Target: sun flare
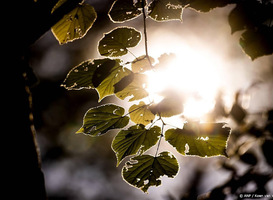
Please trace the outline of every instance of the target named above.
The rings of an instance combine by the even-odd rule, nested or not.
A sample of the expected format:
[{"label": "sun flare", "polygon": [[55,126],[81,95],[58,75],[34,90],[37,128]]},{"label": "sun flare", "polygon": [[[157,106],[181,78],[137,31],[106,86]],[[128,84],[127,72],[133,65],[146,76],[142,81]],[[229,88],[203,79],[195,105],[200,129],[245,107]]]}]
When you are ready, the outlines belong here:
[{"label": "sun flare", "polygon": [[150,95],[149,98],[156,103],[160,102],[163,99],[162,92],[171,88],[177,91],[177,93],[182,94],[185,98],[182,103],[184,107],[184,112],[182,113],[186,118],[197,119],[201,118],[213,109],[215,102],[215,98],[221,86],[220,71],[218,67],[219,63],[215,61],[212,55],[202,52],[197,52],[190,48],[186,49],[177,49],[172,53],[176,56],[171,56],[169,60],[163,62],[167,66],[147,72],[148,77],[148,91]]}]

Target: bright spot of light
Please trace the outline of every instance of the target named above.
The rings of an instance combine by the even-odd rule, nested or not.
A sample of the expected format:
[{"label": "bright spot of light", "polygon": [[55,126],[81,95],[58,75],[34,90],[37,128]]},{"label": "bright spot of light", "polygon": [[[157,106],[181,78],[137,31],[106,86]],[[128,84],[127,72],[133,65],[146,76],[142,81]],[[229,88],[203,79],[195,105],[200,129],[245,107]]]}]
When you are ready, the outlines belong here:
[{"label": "bright spot of light", "polygon": [[200,118],[213,109],[215,102],[215,98],[221,87],[221,68],[220,70],[221,62],[210,52],[193,49],[187,46],[179,47],[173,49],[170,53],[174,53],[175,57],[167,62],[167,66],[147,72],[149,82],[148,85],[148,91],[150,95],[150,99],[156,103],[162,100],[161,92],[169,88],[175,89],[179,93],[186,97],[183,102],[184,108],[183,115],[189,118]]}]

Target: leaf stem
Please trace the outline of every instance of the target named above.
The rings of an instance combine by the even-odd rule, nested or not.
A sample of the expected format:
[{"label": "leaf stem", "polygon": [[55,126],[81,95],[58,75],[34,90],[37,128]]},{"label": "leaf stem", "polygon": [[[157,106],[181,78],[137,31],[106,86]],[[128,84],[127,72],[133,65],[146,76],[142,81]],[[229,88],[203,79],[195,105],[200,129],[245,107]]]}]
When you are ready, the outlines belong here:
[{"label": "leaf stem", "polygon": [[156,151],[155,156],[156,157],[158,153],[160,144],[161,144],[162,137],[165,136],[163,134],[164,130],[164,126],[166,125],[164,121],[163,121],[161,117],[158,119],[162,121],[162,123],[161,134],[159,139]]},{"label": "leaf stem", "polygon": [[145,0],[143,0],[141,1],[142,5],[143,21],[144,30],[144,34],[145,50],[146,56],[148,60],[150,67],[153,69],[152,63],[149,56],[148,51],[148,43],[147,34],[146,19],[145,4]]}]

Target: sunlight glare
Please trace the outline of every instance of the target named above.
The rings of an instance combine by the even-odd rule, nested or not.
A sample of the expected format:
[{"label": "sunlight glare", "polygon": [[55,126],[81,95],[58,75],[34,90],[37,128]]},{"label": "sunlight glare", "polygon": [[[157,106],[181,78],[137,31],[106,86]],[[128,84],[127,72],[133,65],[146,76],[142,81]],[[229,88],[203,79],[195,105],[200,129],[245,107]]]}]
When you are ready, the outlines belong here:
[{"label": "sunlight glare", "polygon": [[148,85],[148,91],[152,100],[156,103],[162,100],[164,98],[159,93],[169,88],[174,89],[185,96],[184,103],[184,110],[183,115],[189,118],[200,118],[213,109],[215,102],[215,98],[221,86],[219,63],[214,57],[213,55],[205,51],[198,51],[187,47],[174,49],[172,53],[176,55],[175,59],[168,61],[168,66],[166,66],[162,69],[157,69],[147,72],[149,82]]}]

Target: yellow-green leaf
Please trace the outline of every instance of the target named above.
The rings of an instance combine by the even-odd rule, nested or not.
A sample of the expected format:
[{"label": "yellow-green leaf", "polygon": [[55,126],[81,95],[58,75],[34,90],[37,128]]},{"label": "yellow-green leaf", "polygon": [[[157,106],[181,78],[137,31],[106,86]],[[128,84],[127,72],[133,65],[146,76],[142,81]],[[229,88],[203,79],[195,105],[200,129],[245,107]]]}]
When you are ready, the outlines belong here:
[{"label": "yellow-green leaf", "polygon": [[100,84],[96,89],[99,94],[99,101],[100,101],[105,97],[114,94],[114,89],[115,91],[114,85],[119,82],[122,78],[130,74],[131,72],[129,69],[125,68],[118,64],[117,64],[107,73],[109,74]]},{"label": "yellow-green leaf", "polygon": [[[128,75],[133,77],[133,79],[130,84],[129,84],[121,90],[119,88],[118,90],[115,84],[115,95],[122,100],[126,98],[126,97],[133,96],[133,97],[128,100],[131,101],[132,101],[141,99],[148,96],[148,92],[146,91],[147,83],[147,76],[144,74],[133,74]],[[126,79],[124,79],[120,81],[122,82],[120,83],[127,82]],[[118,83],[118,86],[122,85],[119,83]],[[117,87],[120,88],[122,88],[121,87]]]},{"label": "yellow-green leaf", "polygon": [[60,44],[64,44],[68,42],[71,42],[76,39],[80,39],[80,38],[84,37],[88,30],[91,28],[97,17],[97,15],[94,8],[90,5],[85,3],[81,3],[83,4],[80,4],[70,12],[67,14],[53,26],[52,27],[52,31],[54,35],[59,42]]},{"label": "yellow-green leaf", "polygon": [[141,154],[143,153],[156,144],[159,139],[160,133],[161,135],[161,130],[159,126],[154,126],[150,129],[145,129],[144,125],[135,125],[126,130],[122,130],[118,133],[113,141],[112,146],[113,149],[116,154],[117,160],[117,167],[123,159],[127,156],[134,155],[138,153]]},{"label": "yellow-green leaf", "polygon": [[130,107],[129,110],[131,121],[135,122],[137,124],[142,124],[146,126],[147,125],[153,121],[155,117],[155,115],[149,110],[149,106],[147,105],[142,101],[137,105],[135,104]]},{"label": "yellow-green leaf", "polygon": [[149,61],[146,55],[142,55],[144,56],[141,56],[137,58],[133,61],[131,65],[132,69],[133,72],[138,73],[142,73],[146,71],[151,70],[152,68],[151,64],[152,64],[156,61],[151,57],[149,55]]},{"label": "yellow-green leaf", "polygon": [[195,155],[203,157],[216,156],[222,155],[223,156],[227,156],[226,152],[226,148],[227,142],[230,132],[230,128],[225,126],[225,123],[188,123],[184,125],[183,129],[170,129],[165,132],[165,138],[172,146],[176,148],[178,152],[184,155]]}]

